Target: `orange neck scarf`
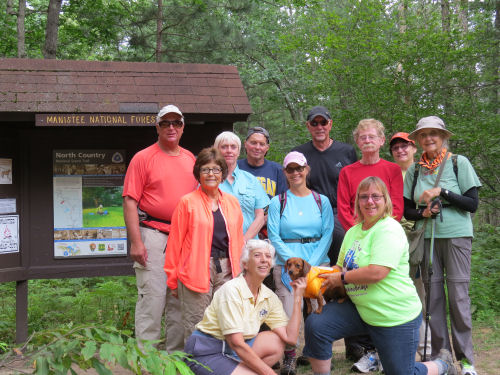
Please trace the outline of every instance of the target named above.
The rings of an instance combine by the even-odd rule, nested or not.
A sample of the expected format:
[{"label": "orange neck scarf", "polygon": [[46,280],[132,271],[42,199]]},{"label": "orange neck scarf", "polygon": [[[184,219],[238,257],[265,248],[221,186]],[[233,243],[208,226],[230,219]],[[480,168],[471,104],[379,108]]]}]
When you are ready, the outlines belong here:
[{"label": "orange neck scarf", "polygon": [[418,164],[432,171],[433,170],[437,168],[441,163],[443,159],[446,154],[447,150],[446,148],[443,148],[441,152],[436,157],[433,161],[429,160],[427,153],[423,153],[420,160]]}]

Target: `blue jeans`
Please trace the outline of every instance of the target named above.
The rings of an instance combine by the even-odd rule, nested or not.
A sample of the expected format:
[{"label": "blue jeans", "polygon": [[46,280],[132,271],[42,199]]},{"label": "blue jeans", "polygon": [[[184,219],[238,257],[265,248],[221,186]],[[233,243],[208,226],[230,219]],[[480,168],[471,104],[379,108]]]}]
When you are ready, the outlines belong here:
[{"label": "blue jeans", "polygon": [[303,352],[305,356],[321,360],[331,359],[332,353],[332,345],[334,341],[347,337],[365,334],[369,334],[377,350],[386,375],[424,375],[428,373],[425,365],[414,361],[419,339],[419,329],[422,319],[421,313],[414,319],[406,323],[391,327],[385,327],[371,326],[362,320],[354,304],[349,300],[340,304],[335,301],[328,303],[321,314],[311,314],[307,319],[305,325],[305,346]]}]

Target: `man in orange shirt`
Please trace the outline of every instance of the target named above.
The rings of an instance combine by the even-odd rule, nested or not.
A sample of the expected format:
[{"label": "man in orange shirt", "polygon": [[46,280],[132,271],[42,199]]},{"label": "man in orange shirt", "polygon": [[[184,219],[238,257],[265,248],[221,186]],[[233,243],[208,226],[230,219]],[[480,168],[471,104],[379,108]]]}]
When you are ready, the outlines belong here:
[{"label": "man in orange shirt", "polygon": [[184,127],[184,118],[180,110],[175,105],[167,105],[161,109],[157,116],[156,126],[158,142],[140,151],[132,158],[125,177],[123,196],[124,217],[130,243],[130,255],[134,262],[138,295],[135,314],[135,331],[137,340],[160,340],[162,316],[166,311],[166,348],[169,352],[183,349],[183,330],[180,321],[180,313],[178,301],[167,292],[166,275],[163,269],[166,246],[170,229],[170,220],[175,207],[182,196],[194,190],[197,184],[192,172],[195,158],[191,152],[179,146]]}]

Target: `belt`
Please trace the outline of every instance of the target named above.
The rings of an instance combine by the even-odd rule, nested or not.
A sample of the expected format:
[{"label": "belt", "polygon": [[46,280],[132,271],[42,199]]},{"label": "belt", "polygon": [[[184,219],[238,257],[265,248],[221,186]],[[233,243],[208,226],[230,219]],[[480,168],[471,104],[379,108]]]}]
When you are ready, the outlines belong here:
[{"label": "belt", "polygon": [[213,258],[215,266],[216,266],[216,271],[217,273],[221,273],[222,272],[222,268],[220,263],[220,259],[227,259],[228,257],[228,255],[226,251],[221,250],[217,249],[213,249],[211,252],[211,257]]},{"label": "belt", "polygon": [[299,239],[283,239],[282,241],[286,243],[302,243],[300,244],[313,243],[318,241],[322,238],[301,238]]},{"label": "belt", "polygon": [[169,234],[168,232],[164,231],[151,227],[146,224],[142,223],[144,222],[139,222],[139,226],[143,228],[147,228],[148,229],[157,231],[162,233],[168,236]]}]

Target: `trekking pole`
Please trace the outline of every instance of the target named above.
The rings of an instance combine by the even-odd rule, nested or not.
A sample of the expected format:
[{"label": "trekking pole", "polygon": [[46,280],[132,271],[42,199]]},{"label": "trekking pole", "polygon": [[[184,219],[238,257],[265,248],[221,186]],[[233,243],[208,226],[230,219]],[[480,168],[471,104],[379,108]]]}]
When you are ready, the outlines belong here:
[{"label": "trekking pole", "polygon": [[423,362],[427,362],[427,343],[429,323],[431,318],[430,313],[430,302],[431,280],[433,273],[433,263],[434,241],[435,237],[436,217],[438,215],[440,215],[441,222],[443,221],[442,216],[442,204],[438,197],[431,204],[430,209],[436,206],[439,206],[439,213],[435,214],[432,214],[431,219],[432,223],[431,228],[431,233],[429,253],[428,267],[428,271],[427,276],[428,287],[426,291],[426,307],[425,322],[424,345]]}]

